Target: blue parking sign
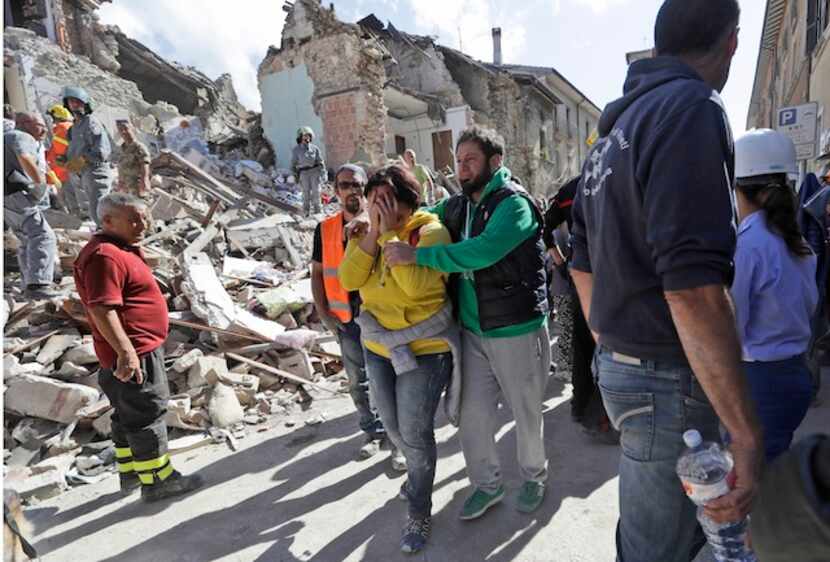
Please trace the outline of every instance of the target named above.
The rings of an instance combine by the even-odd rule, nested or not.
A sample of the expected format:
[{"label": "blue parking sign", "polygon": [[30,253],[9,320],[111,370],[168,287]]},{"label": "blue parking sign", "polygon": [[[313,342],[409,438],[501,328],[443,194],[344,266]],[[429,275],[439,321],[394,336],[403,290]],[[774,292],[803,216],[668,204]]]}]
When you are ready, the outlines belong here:
[{"label": "blue parking sign", "polygon": [[792,109],[784,110],[780,112],[779,117],[779,126],[791,126],[797,124],[797,109],[793,108]]}]

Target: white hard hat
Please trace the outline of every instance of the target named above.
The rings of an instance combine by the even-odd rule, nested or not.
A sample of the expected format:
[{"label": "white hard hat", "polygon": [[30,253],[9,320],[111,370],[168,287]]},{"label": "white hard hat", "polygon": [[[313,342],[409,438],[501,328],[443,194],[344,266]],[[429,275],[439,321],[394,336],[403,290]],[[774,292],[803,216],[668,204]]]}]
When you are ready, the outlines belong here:
[{"label": "white hard hat", "polygon": [[735,174],[737,179],[741,179],[770,174],[787,174],[792,179],[798,179],[798,168],[796,158],[796,149],[791,139],[780,132],[768,129],[752,129],[735,141]]}]

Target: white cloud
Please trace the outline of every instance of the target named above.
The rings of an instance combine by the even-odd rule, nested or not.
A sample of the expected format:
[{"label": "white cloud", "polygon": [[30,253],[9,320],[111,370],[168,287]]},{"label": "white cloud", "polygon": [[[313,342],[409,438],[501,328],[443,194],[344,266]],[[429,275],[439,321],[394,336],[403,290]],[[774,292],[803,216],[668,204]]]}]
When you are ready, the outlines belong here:
[{"label": "white cloud", "polygon": [[227,2],[196,0],[143,0],[139,2],[119,2],[103,5],[98,12],[103,23],[117,25],[130,37],[143,43],[162,56],[195,67],[213,79],[224,73],[230,73],[241,102],[250,109],[260,110],[260,99],[257,83],[257,66],[265,56],[269,45],[279,45],[284,18],[281,8],[282,3],[275,0],[248,0],[231,5]]},{"label": "white cloud", "polygon": [[[589,7],[596,15],[607,11],[609,7],[616,5],[623,5],[629,3],[631,0],[567,0],[576,4]],[[557,0],[558,5],[561,0]]]},{"label": "white cloud", "polygon": [[526,18],[526,10],[519,10],[513,5],[502,2],[474,0],[408,0],[416,17],[416,25],[422,33],[438,36],[441,43],[453,48],[459,48],[475,58],[487,61],[492,60],[493,51],[491,29],[495,27],[502,27],[502,48],[504,62],[515,62],[521,56],[526,44],[525,22]]}]

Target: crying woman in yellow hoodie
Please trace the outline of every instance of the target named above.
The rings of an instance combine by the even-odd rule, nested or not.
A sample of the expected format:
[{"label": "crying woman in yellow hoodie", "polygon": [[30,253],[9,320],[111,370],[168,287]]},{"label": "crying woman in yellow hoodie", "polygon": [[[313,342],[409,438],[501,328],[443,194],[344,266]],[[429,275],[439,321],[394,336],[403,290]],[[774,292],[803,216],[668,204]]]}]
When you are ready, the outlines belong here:
[{"label": "crying woman in yellow hoodie", "polygon": [[[391,166],[376,173],[368,182],[365,190],[369,205],[370,224],[352,235],[339,269],[340,284],[348,291],[359,290],[362,301],[361,314],[370,313],[382,328],[389,331],[403,330],[430,318],[443,310],[448,299],[446,274],[417,265],[389,267],[384,261],[383,246],[390,241],[406,242],[420,247],[451,243],[450,235],[435,215],[418,210],[421,188],[412,173],[399,166]],[[401,538],[401,549],[408,553],[418,552],[426,546],[431,527],[431,500],[437,455],[434,434],[434,419],[440,397],[450,378],[454,360],[445,339],[417,339],[408,344],[417,359],[415,368],[399,374],[394,369],[389,349],[379,343],[364,339],[367,376],[369,380],[371,398],[379,413],[388,437],[406,459],[407,479],[400,492],[409,500],[409,514]]]},{"label": "crying woman in yellow hoodie", "polygon": [[[359,290],[362,301],[361,309],[370,312],[385,329],[394,330],[407,328],[430,317],[443,308],[449,298],[446,287],[447,275],[436,270],[416,265],[399,266],[392,268],[386,265],[383,256],[383,246],[389,241],[402,241],[421,247],[450,244],[453,240],[436,215],[418,209],[419,194],[410,192],[406,187],[395,189],[393,182],[402,182],[406,171],[396,165],[385,170],[385,179],[378,184],[373,184],[380,174],[376,174],[368,183],[366,189],[371,222],[367,231],[354,235],[348,244],[345,256],[339,268],[339,281],[346,291]],[[448,345],[441,340],[417,340],[409,345],[416,356],[450,351]],[[387,348],[377,343],[365,341],[367,350],[387,358],[391,357]]]}]

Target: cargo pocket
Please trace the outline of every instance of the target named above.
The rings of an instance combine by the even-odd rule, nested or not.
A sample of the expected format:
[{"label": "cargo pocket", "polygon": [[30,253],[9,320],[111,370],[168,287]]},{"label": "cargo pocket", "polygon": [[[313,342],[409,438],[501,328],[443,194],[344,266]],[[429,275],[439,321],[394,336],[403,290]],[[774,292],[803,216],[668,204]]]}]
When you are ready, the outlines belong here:
[{"label": "cargo pocket", "polygon": [[650,393],[620,392],[612,391],[600,385],[603,402],[612,425],[621,433],[621,446],[624,454],[631,459],[639,461],[647,461],[651,460],[654,435],[654,395]]}]

